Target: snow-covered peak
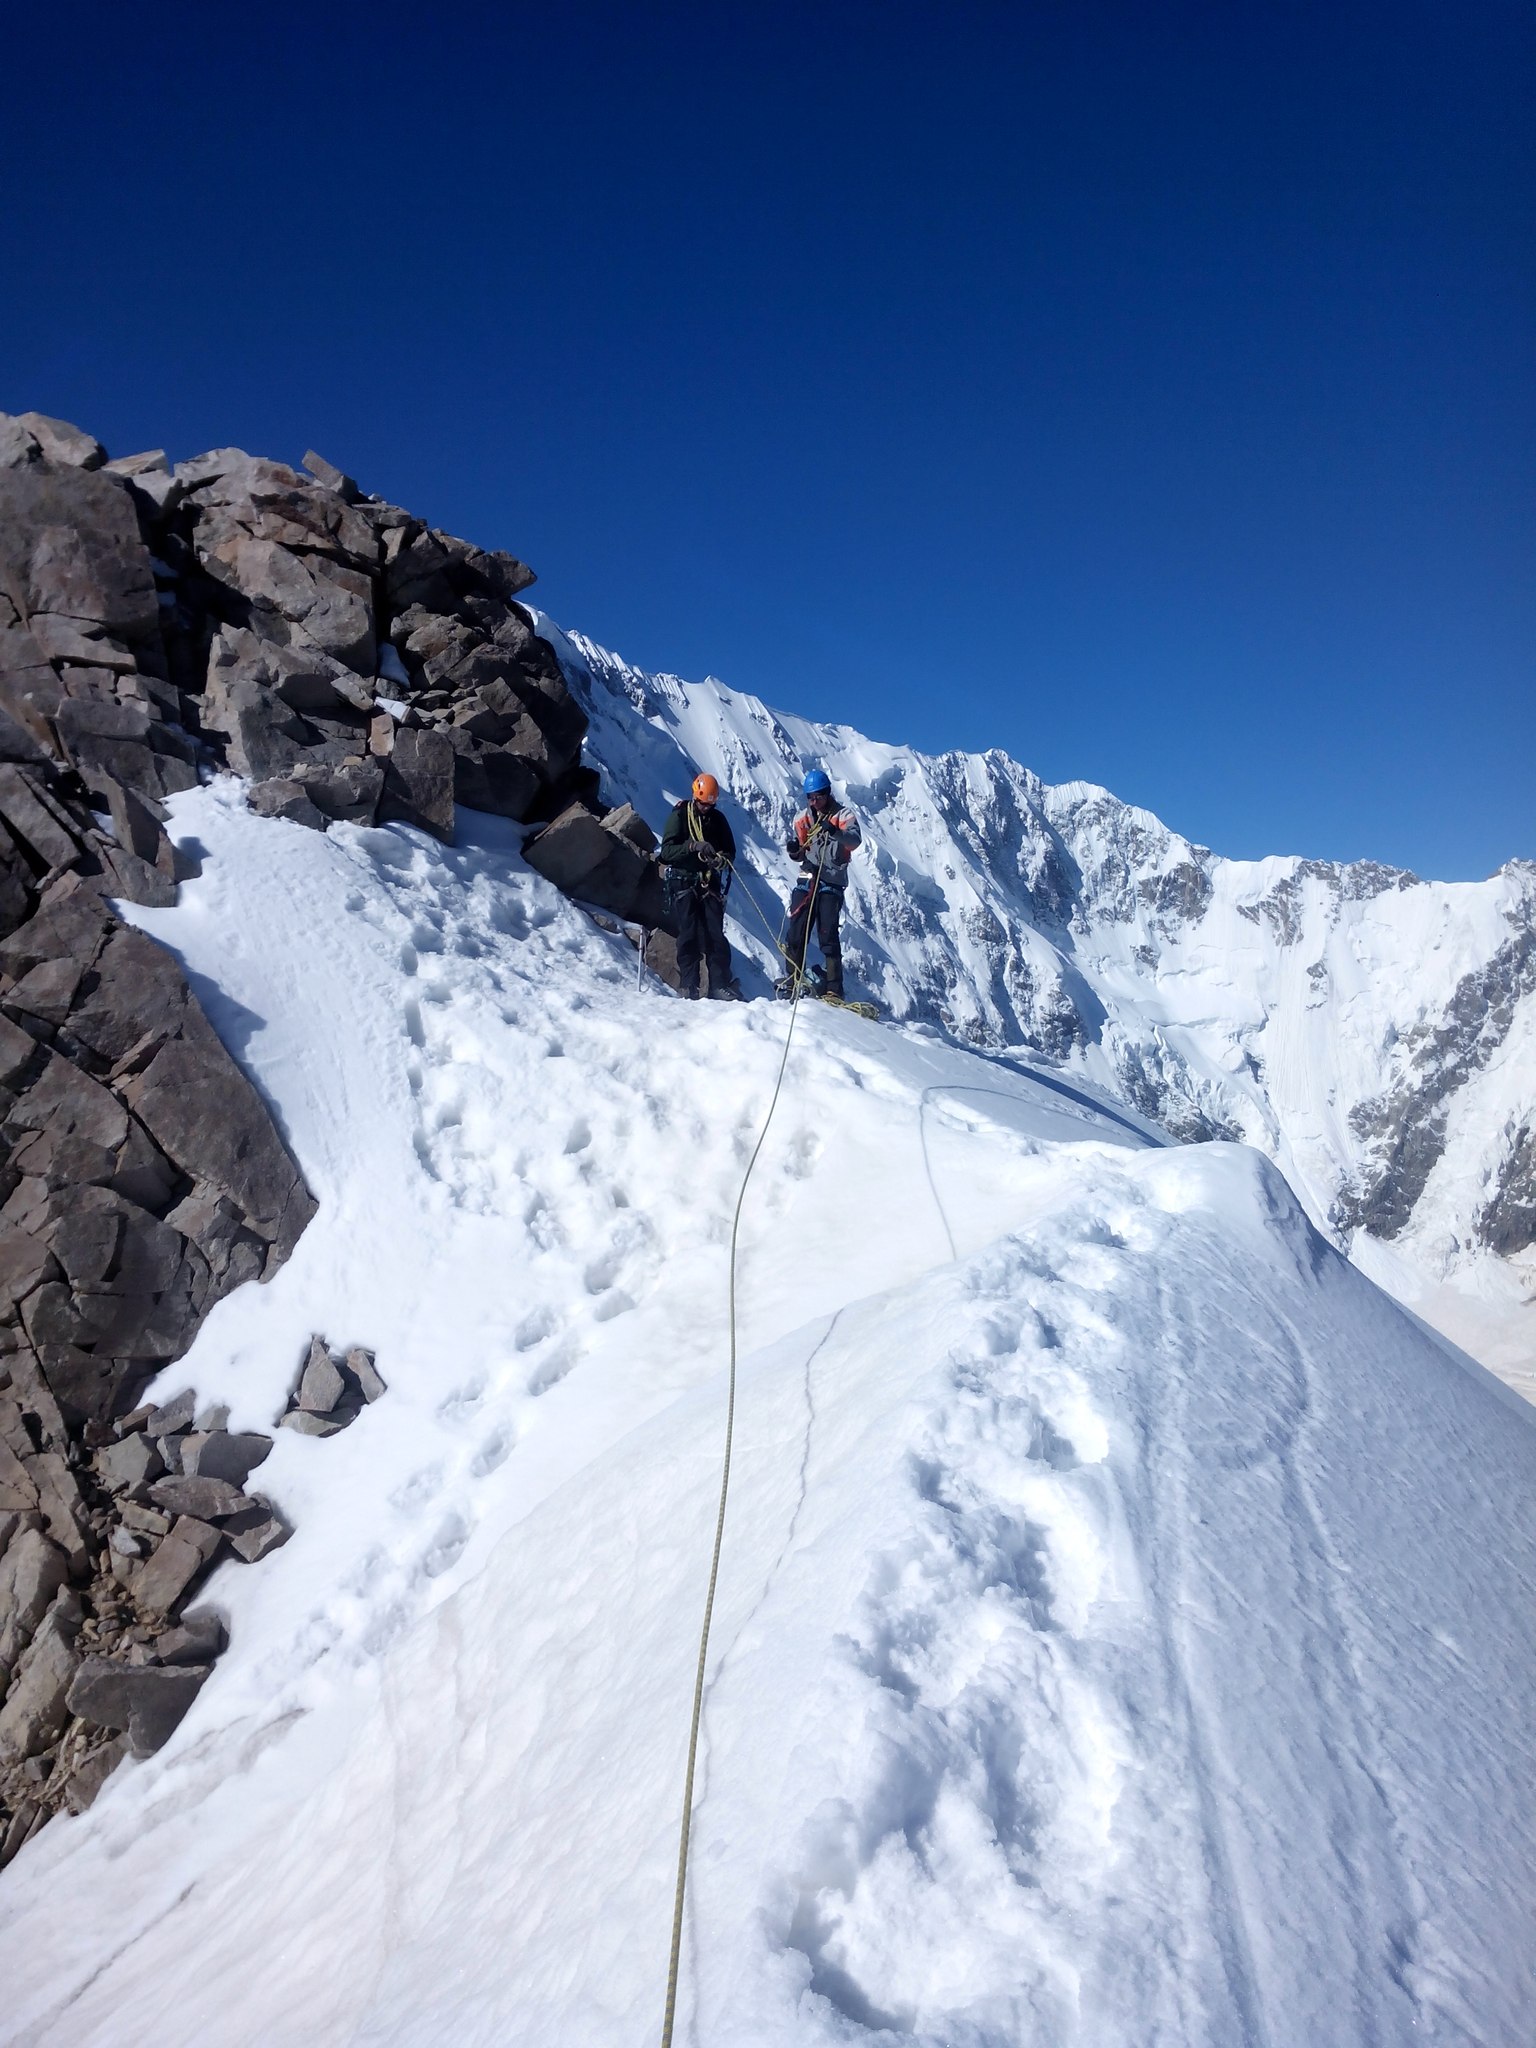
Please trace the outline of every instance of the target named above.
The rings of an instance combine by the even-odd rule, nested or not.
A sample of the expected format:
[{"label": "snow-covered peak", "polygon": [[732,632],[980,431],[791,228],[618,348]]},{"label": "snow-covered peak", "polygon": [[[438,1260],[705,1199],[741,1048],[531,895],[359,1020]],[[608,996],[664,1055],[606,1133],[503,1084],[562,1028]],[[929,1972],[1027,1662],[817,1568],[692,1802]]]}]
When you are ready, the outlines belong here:
[{"label": "snow-covered peak", "polygon": [[818,761],[860,815],[866,842],[854,865],[843,942],[850,979],[897,1017],[932,1021],[979,1049],[1023,1048],[1112,1090],[1180,1138],[1237,1137],[1259,1146],[1281,1166],[1313,1220],[1405,1301],[1530,1392],[1536,1385],[1536,863],[1514,860],[1482,884],[1438,884],[1377,862],[1335,863],[1293,856],[1227,861],[1090,782],[1049,785],[999,750],[931,756],[782,712],[720,683],[649,674],[543,616],[539,619],[592,723],[587,750],[611,793],[656,821],[702,766],[719,776],[742,830],[744,902],[736,902],[736,943],[765,969],[790,873],[780,843],[806,765]]}]

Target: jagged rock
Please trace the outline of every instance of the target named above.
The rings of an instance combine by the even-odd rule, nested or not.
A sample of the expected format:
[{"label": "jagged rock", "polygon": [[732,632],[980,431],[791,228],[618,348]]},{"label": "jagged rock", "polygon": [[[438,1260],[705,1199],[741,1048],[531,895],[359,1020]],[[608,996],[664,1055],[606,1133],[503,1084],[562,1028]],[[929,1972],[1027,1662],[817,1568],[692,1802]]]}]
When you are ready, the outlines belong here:
[{"label": "jagged rock", "polygon": [[315,805],[303,784],[289,777],[279,777],[256,784],[250,795],[250,807],[259,816],[278,819],[323,832],[331,821]]},{"label": "jagged rock", "polygon": [[69,1774],[60,1788],[64,1802],[72,1814],[79,1815],[90,1807],[113,1770],[129,1752],[129,1739],[124,1735],[102,1744],[90,1752]]},{"label": "jagged rock", "polygon": [[66,1586],[58,1591],[16,1666],[0,1715],[0,1758],[20,1759],[38,1755],[60,1737],[68,1717],[66,1695],[80,1660],[75,1645],[83,1617],[79,1597]]},{"label": "jagged rock", "polygon": [[291,778],[327,820],[365,824],[373,822],[385,784],[384,763],[371,756],[353,756],[332,764],[302,760],[291,770]]},{"label": "jagged rock", "polygon": [[123,1092],[130,1108],[162,1151],[180,1170],[230,1199],[243,1213],[251,1229],[270,1244],[269,1269],[284,1259],[316,1208],[253,1088],[222,1052],[179,1038],[164,1043],[144,1072],[125,1082]]},{"label": "jagged rock", "polygon": [[346,1390],[343,1378],[330,1356],[323,1337],[315,1336],[295,1396],[297,1407],[313,1415],[328,1415],[337,1407]]},{"label": "jagged rock", "polygon": [[184,1474],[224,1481],[238,1489],[243,1487],[250,1473],[266,1460],[273,1447],[273,1439],[260,1433],[235,1433],[219,1428],[185,1437],[182,1450],[182,1469]]},{"label": "jagged rock", "polygon": [[662,883],[653,864],[645,860],[630,840],[609,831],[581,805],[572,804],[546,828],[525,843],[523,851],[528,864],[566,894],[652,928],[661,925],[666,914]]},{"label": "jagged rock", "polygon": [[318,1437],[327,1437],[337,1433],[346,1425],[345,1421],[329,1415],[316,1414],[300,1409],[290,1409],[280,1416],[278,1425],[300,1434]]},{"label": "jagged rock", "polygon": [[626,803],[604,814],[601,820],[604,830],[628,842],[644,857],[648,858],[657,851],[658,841],[654,832],[645,820],[630,804]]},{"label": "jagged rock", "polygon": [[227,1519],[222,1526],[233,1551],[247,1563],[256,1562],[286,1542],[292,1531],[273,1505],[259,1496],[250,1506]]},{"label": "jagged rock", "polygon": [[302,459],[302,466],[325,488],[335,492],[350,504],[356,501],[359,494],[356,481],[312,450],[308,450]]},{"label": "jagged rock", "polygon": [[180,1624],[155,1638],[153,1648],[156,1661],[164,1665],[211,1664],[227,1646],[228,1636],[224,1623],[216,1613],[203,1611],[186,1615]]},{"label": "jagged rock", "polygon": [[209,1675],[211,1665],[132,1665],[100,1655],[83,1658],[68,1689],[67,1702],[70,1711],[93,1725],[127,1733],[131,1755],[145,1758],[161,1748],[186,1714]]},{"label": "jagged rock", "polygon": [[211,1523],[242,1510],[249,1504],[240,1488],[224,1480],[205,1475],[189,1475],[184,1472],[159,1479],[149,1488],[150,1498],[156,1506],[173,1515],[188,1516]]},{"label": "jagged rock", "polygon": [[379,814],[382,819],[396,819],[419,826],[451,844],[454,837],[456,758],[452,742],[446,734],[399,725],[394,731],[387,761]]},{"label": "jagged rock", "polygon": [[7,1688],[13,1669],[68,1575],[68,1563],[63,1549],[36,1529],[23,1529],[13,1536],[0,1557],[0,1694]]},{"label": "jagged rock", "polygon": [[0,468],[23,462],[46,461],[91,470],[101,467],[105,459],[105,451],[100,443],[69,423],[30,411],[18,415],[0,414]]},{"label": "jagged rock", "polygon": [[83,838],[71,828],[71,823],[51,800],[37,772],[7,763],[0,765],[0,816],[10,830],[30,847],[46,868],[67,868],[80,858]]},{"label": "jagged rock", "polygon": [[388,1389],[376,1370],[374,1354],[362,1347],[352,1347],[347,1350],[344,1357],[345,1370],[355,1381],[364,1402],[370,1404],[380,1398]]},{"label": "jagged rock", "polygon": [[37,1510],[52,1541],[62,1549],[72,1572],[83,1576],[90,1568],[92,1549],[90,1525],[81,1492],[61,1452],[45,1449],[22,1459],[23,1466],[37,1493]]},{"label": "jagged rock", "polygon": [[[170,732],[141,705],[92,697],[70,697],[60,704],[53,721],[68,758],[88,788],[109,800],[114,786],[133,793],[143,805],[158,805],[165,797],[197,785],[193,744]],[[161,834],[140,857],[154,865]],[[121,843],[135,851],[126,838]]]},{"label": "jagged rock", "polygon": [[180,1516],[143,1565],[131,1576],[128,1589],[141,1610],[173,1616],[179,1604],[219,1546],[221,1539],[219,1531],[191,1517]]},{"label": "jagged rock", "polygon": [[185,1389],[169,1402],[150,1409],[145,1419],[144,1428],[151,1437],[162,1438],[188,1430],[194,1421],[196,1410],[196,1395],[193,1389]]},{"label": "jagged rock", "polygon": [[163,1473],[163,1462],[155,1445],[143,1435],[133,1434],[103,1448],[96,1453],[96,1468],[103,1482],[112,1493],[143,1497],[150,1484]]}]

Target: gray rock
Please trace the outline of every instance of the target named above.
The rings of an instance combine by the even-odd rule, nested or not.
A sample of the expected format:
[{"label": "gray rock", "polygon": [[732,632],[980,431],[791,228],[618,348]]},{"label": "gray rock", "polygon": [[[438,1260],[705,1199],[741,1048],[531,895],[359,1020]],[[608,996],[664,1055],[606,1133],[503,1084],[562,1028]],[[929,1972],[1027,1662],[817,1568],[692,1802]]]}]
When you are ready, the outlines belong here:
[{"label": "gray rock", "polygon": [[451,844],[454,838],[456,758],[453,746],[446,734],[400,726],[393,733],[379,808],[379,817],[416,825]]},{"label": "gray rock", "polygon": [[68,1574],[65,1552],[36,1529],[24,1528],[14,1536],[0,1557],[0,1693],[8,1685],[11,1673]]},{"label": "gray rock", "polygon": [[256,1562],[286,1542],[292,1532],[277,1510],[264,1499],[260,1499],[224,1524],[225,1533],[234,1551],[247,1563]]},{"label": "gray rock", "polygon": [[112,1493],[143,1497],[149,1485],[161,1475],[164,1469],[163,1462],[154,1444],[143,1435],[133,1434],[99,1450],[96,1455],[96,1468],[103,1482]]},{"label": "gray rock", "polygon": [[69,821],[48,798],[44,784],[35,770],[29,770],[10,763],[0,764],[0,815],[12,832],[29,846],[47,867],[68,867],[80,858],[84,835],[70,829]]},{"label": "gray rock", "polygon": [[180,1517],[129,1581],[129,1592],[143,1611],[173,1616],[183,1597],[214,1554],[221,1540],[219,1531],[190,1517]]},{"label": "gray rock", "polygon": [[296,781],[317,809],[329,820],[366,824],[374,821],[385,783],[385,764],[371,756],[353,756],[334,763],[301,761],[291,770],[291,780]]},{"label": "gray rock", "polygon": [[128,1737],[124,1735],[103,1743],[89,1753],[68,1776],[62,1788],[64,1801],[71,1814],[79,1815],[91,1806],[108,1778],[117,1765],[129,1752]]},{"label": "gray rock", "polygon": [[221,1617],[212,1611],[201,1610],[185,1616],[181,1624],[154,1638],[153,1649],[155,1660],[162,1664],[211,1664],[227,1646],[227,1630]]},{"label": "gray rock", "polygon": [[303,1435],[325,1437],[338,1433],[347,1424],[345,1420],[300,1409],[290,1409],[279,1417],[279,1426]]},{"label": "gray rock", "polygon": [[658,871],[629,840],[610,832],[581,805],[573,804],[524,845],[526,862],[567,895],[650,927],[661,925],[665,916],[665,901]]},{"label": "gray rock", "polygon": [[0,1715],[0,1758],[20,1759],[39,1755],[59,1739],[69,1718],[65,1699],[80,1660],[75,1645],[83,1617],[78,1596],[65,1586],[57,1594],[17,1664]]},{"label": "gray rock", "polygon": [[84,1500],[63,1455],[53,1450],[44,1450],[21,1461],[37,1492],[37,1510],[51,1539],[63,1550],[72,1571],[83,1577],[90,1569],[93,1539]]},{"label": "gray rock", "polygon": [[228,1198],[242,1211],[250,1228],[271,1244],[278,1258],[285,1257],[316,1206],[275,1131],[264,1104],[222,1050],[178,1039],[163,1044],[144,1072],[126,1082],[123,1092],[129,1106],[165,1156],[190,1176]]},{"label": "gray rock", "polygon": [[0,426],[19,429],[34,441],[43,460],[86,470],[96,469],[105,462],[105,450],[99,442],[72,424],[30,411],[14,416],[0,414]]},{"label": "gray rock", "polygon": [[250,807],[257,815],[284,820],[307,828],[324,832],[332,821],[313,803],[303,784],[288,776],[257,783],[250,792]]},{"label": "gray rock", "polygon": [[136,1758],[145,1758],[160,1749],[184,1717],[210,1673],[211,1666],[183,1666],[132,1665],[101,1656],[89,1656],[80,1663],[67,1693],[69,1710],[90,1724],[127,1733],[130,1751]]},{"label": "gray rock", "polygon": [[364,1401],[370,1404],[380,1398],[387,1389],[376,1369],[374,1354],[363,1347],[352,1347],[344,1354],[344,1367],[355,1381]]},{"label": "gray rock", "polygon": [[271,1453],[273,1439],[260,1433],[232,1433],[222,1428],[205,1433],[189,1435],[183,1444],[182,1469],[185,1474],[223,1481],[242,1489],[248,1477]]},{"label": "gray rock", "polygon": [[150,1436],[158,1438],[186,1431],[193,1422],[196,1411],[196,1394],[194,1389],[184,1389],[169,1402],[151,1409],[146,1418],[145,1429]]},{"label": "gray rock", "polygon": [[346,1392],[344,1379],[332,1360],[323,1337],[316,1336],[312,1340],[309,1354],[301,1376],[295,1398],[298,1408],[315,1415],[327,1415],[336,1408]]},{"label": "gray rock", "polygon": [[165,1512],[212,1522],[239,1511],[247,1505],[246,1498],[239,1488],[222,1479],[182,1473],[167,1476],[151,1484],[149,1491],[151,1501]]},{"label": "gray rock", "polygon": [[630,804],[626,803],[605,813],[601,821],[604,830],[628,842],[645,858],[654,854],[658,845],[656,835],[642,816]]},{"label": "gray rock", "polygon": [[349,503],[355,502],[359,495],[358,486],[354,480],[311,449],[302,457],[302,466],[325,488],[335,492]]}]

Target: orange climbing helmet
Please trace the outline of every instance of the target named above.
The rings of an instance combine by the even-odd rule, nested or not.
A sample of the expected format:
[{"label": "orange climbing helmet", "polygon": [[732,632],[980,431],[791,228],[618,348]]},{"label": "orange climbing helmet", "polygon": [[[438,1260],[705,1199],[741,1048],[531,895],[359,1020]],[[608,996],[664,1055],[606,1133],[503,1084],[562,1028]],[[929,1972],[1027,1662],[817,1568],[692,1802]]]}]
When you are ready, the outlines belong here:
[{"label": "orange climbing helmet", "polygon": [[719,795],[719,785],[717,780],[712,774],[700,772],[694,779],[692,785],[692,794],[695,801],[710,806],[717,803]]}]

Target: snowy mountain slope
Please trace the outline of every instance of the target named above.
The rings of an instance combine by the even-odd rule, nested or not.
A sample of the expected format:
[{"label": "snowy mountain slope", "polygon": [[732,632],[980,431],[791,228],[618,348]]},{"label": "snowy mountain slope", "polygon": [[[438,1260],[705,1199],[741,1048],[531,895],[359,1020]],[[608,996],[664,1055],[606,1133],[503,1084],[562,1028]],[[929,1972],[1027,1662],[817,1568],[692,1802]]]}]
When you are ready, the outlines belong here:
[{"label": "snowy mountain slope", "polygon": [[[1536,1563],[1536,1423],[1525,1407],[1427,1335],[1317,1239],[1272,1168],[1235,1146],[1171,1148],[1078,1084],[818,1008],[806,1010],[747,1214],[739,1452],[708,1699],[680,2039],[714,2043],[1193,2044],[1523,2043],[1531,2004],[1536,1840],[1520,1711],[1536,1677],[1527,1610]],[[185,959],[218,1026],[275,1102],[321,1209],[284,1272],[223,1302],[172,1379],[231,1405],[233,1426],[270,1425],[312,1329],[376,1345],[389,1393],[337,1439],[282,1438],[262,1474],[297,1526],[286,1549],[214,1582],[232,1645],[168,1748],[114,1776],[88,1815],[54,1823],[0,1879],[0,2037],[13,2044],[641,2044],[658,2026],[689,1685],[718,1468],[729,1208],[776,1073],[786,1010],[689,1006],[634,987],[633,957],[522,867],[513,828],[466,817],[456,850],[399,827],[314,834],[246,814],[226,783],[176,799],[173,827],[204,859],[176,909],[139,916]]]},{"label": "snowy mountain slope", "polygon": [[[929,756],[779,713],[718,683],[649,675],[541,617],[592,723],[587,756],[603,766],[612,792],[656,819],[702,763],[719,775],[747,824],[747,864],[772,921],[790,874],[779,844],[805,761],[822,760],[865,820],[865,851],[855,860],[845,943],[851,973],[896,1016],[937,1020],[978,1046],[1022,1046],[1117,1093],[1180,1137],[1240,1136],[1278,1162],[1312,1218],[1392,1292],[1531,1395],[1536,1383],[1536,864],[1515,861],[1482,885],[1438,885],[1371,863],[1223,860],[1090,784],[1046,785],[1003,754]],[[738,905],[744,942],[763,940],[761,921]]]}]

